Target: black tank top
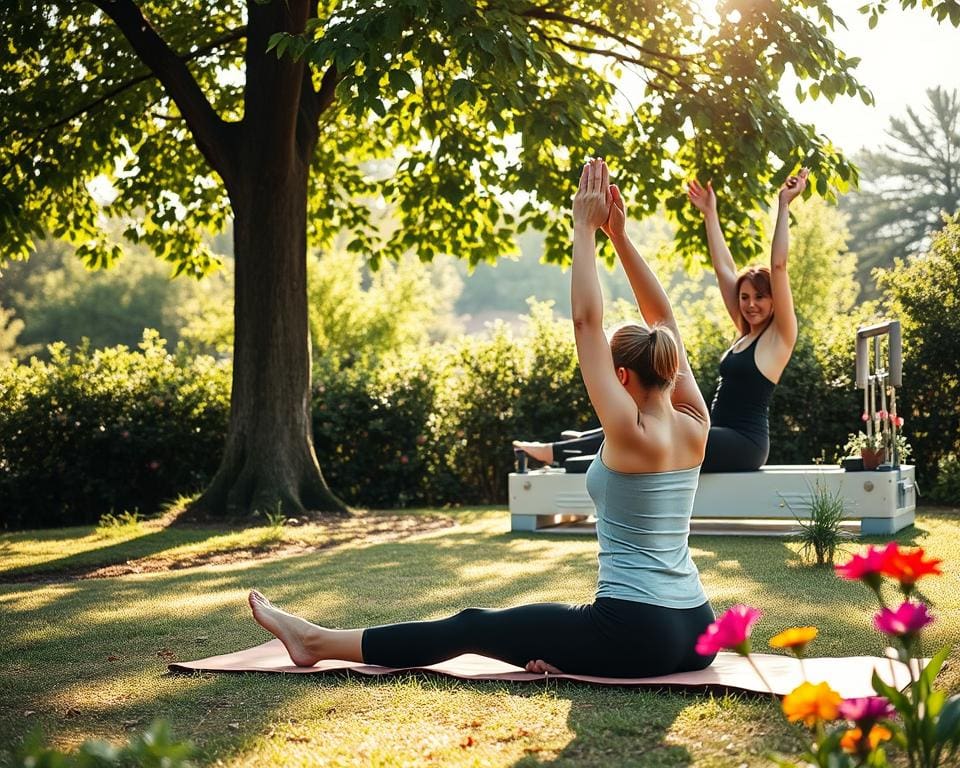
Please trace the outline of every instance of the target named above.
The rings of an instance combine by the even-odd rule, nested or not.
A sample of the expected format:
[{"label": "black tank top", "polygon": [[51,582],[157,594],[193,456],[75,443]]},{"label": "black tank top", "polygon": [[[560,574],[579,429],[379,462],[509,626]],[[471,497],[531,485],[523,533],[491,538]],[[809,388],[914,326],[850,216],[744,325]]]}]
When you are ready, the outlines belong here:
[{"label": "black tank top", "polygon": [[718,384],[711,408],[711,425],[730,428],[755,439],[767,440],[769,436],[769,423],[768,418],[769,404],[776,385],[760,372],[755,362],[755,349],[762,332],[746,349],[738,353],[728,350],[720,362]]}]

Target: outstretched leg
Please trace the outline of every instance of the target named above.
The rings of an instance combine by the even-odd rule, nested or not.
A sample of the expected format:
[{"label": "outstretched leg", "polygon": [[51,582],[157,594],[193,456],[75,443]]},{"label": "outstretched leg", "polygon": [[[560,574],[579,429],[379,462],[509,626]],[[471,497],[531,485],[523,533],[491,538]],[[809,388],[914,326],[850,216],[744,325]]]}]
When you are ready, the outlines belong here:
[{"label": "outstretched leg", "polygon": [[338,630],[325,628],[278,609],[258,591],[252,590],[247,597],[255,620],[265,629],[281,640],[296,666],[313,666],[317,661],[330,658],[362,662],[362,642],[363,630]]},{"label": "outstretched leg", "polygon": [[549,443],[513,440],[512,447],[516,450],[521,450],[534,459],[548,465],[552,464],[554,460],[553,444]]},{"label": "outstretched leg", "polygon": [[548,465],[557,463],[561,466],[565,466],[566,460],[570,458],[595,455],[600,449],[604,438],[602,428],[597,428],[584,432],[580,437],[548,443],[519,441],[513,441],[513,448],[525,451],[531,457]]}]

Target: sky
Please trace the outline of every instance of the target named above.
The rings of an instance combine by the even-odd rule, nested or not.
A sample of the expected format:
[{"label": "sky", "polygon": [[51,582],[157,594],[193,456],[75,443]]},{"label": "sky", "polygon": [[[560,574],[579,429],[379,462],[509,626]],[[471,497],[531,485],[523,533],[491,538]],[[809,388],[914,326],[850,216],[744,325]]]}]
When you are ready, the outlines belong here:
[{"label": "sky", "polygon": [[948,89],[960,89],[960,28],[955,28],[947,20],[939,24],[928,11],[915,8],[904,12],[895,0],[874,29],[868,29],[868,17],[856,11],[867,0],[836,0],[830,5],[847,24],[848,29],[838,29],[832,36],[835,43],[849,56],[859,56],[862,60],[856,71],[858,79],[874,93],[876,105],[868,108],[858,97],[837,98],[832,104],[824,99],[799,104],[792,92],[793,83],[783,82],[782,98],[793,114],[804,122],[811,122],[846,153],[853,153],[862,147],[877,148],[887,142],[885,133],[890,117],[903,116],[908,105],[921,114],[926,102],[926,90],[939,85]]}]

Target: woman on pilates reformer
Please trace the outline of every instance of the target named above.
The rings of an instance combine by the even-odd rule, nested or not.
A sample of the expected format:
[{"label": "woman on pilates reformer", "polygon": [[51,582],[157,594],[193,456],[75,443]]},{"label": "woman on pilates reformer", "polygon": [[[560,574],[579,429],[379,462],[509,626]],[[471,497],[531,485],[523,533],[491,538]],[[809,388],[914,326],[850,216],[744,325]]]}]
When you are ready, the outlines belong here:
[{"label": "woman on pilates reformer", "polygon": [[[587,475],[587,487],[597,509],[599,575],[595,601],[586,605],[540,603],[499,610],[468,608],[448,618],[345,630],[323,628],[272,606],[258,591],[249,593],[254,619],[283,642],[293,662],[304,667],[331,658],[397,667],[430,665],[465,653],[478,653],[538,672],[551,671],[609,676],[649,676],[704,669],[713,659],[696,654],[695,642],[715,618],[688,549],[689,522],[709,427],[707,407],[691,373],[669,302],[658,280],[626,236],[624,205],[618,189],[610,186],[605,162],[595,158],[584,167],[573,203],[574,236],[571,298],[578,359],[588,393],[607,436]],[[648,327],[633,323],[619,327],[608,342],[602,326],[603,303],[595,262],[595,231],[602,227],[613,240]]]},{"label": "woman on pilates reformer", "polygon": [[[774,389],[791,357],[797,336],[797,322],[787,268],[789,229],[789,206],[806,188],[808,170],[804,168],[795,176],[789,177],[780,190],[778,211],[771,249],[771,267],[746,267],[738,273],[719,222],[715,193],[710,182],[704,188],[695,180],[688,185],[688,198],[704,217],[710,256],[724,303],[739,337],[720,359],[718,384],[711,408],[711,426],[701,472],[728,472],[756,470],[765,463],[769,454],[769,405]],[[595,454],[603,440],[603,427],[583,432],[572,438],[550,443],[514,441],[513,448],[543,463],[565,465],[568,459]]]}]

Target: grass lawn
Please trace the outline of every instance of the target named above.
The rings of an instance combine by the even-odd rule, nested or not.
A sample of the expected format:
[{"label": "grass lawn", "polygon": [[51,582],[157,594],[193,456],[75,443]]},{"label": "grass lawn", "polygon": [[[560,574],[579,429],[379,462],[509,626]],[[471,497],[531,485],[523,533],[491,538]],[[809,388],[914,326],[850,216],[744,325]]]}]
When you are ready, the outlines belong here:
[{"label": "grass lawn", "polygon": [[[199,765],[251,766],[328,765],[518,765],[767,766],[767,753],[802,749],[806,732],[784,723],[769,698],[599,689],[570,683],[523,684],[465,683],[411,676],[382,680],[268,675],[170,676],[166,663],[239,650],[269,638],[250,618],[244,595],[255,586],[280,605],[332,626],[353,626],[443,615],[471,605],[498,607],[533,601],[590,602],[596,575],[596,541],[567,535],[511,534],[506,510],[421,511],[410,517],[370,514],[343,525],[251,529],[233,532],[145,523],[106,538],[84,528],[0,535],[0,764],[10,763],[13,749],[32,728],[41,727],[51,744],[65,749],[92,737],[121,742],[159,716],[168,720],[175,736],[197,744]],[[818,655],[880,654],[884,643],[869,623],[875,604],[865,588],[837,580],[830,570],[802,566],[793,544],[765,538],[693,537],[692,551],[716,610],[744,601],[766,612],[755,631],[755,648],[764,651],[768,638],[787,626],[815,624],[822,630],[811,651]],[[897,539],[945,559],[945,576],[922,583],[938,617],[926,636],[928,652],[960,636],[960,516],[955,511],[926,509]],[[955,649],[939,679],[941,688],[960,693],[960,649]]]}]

